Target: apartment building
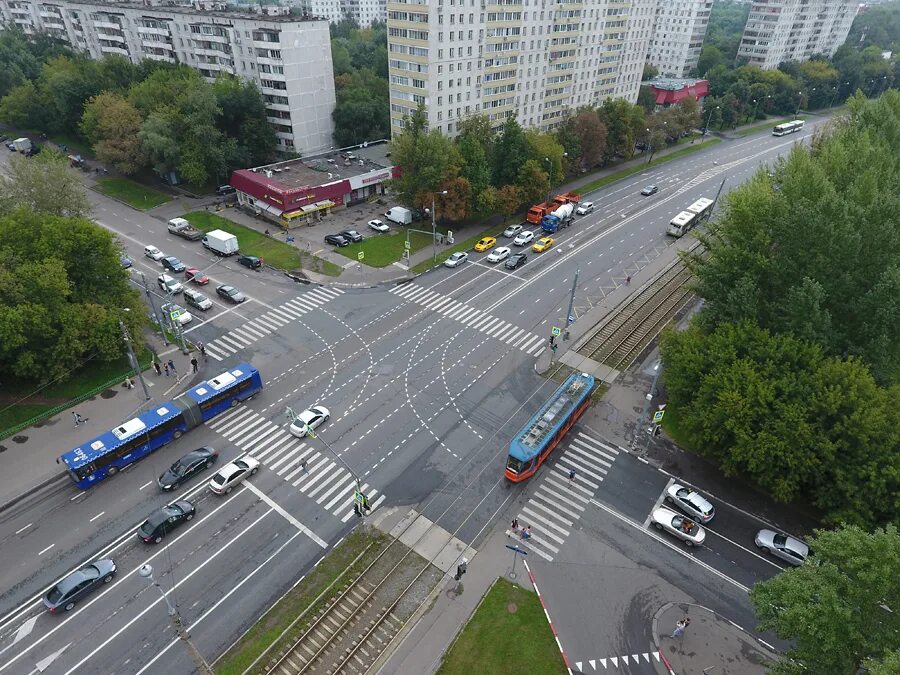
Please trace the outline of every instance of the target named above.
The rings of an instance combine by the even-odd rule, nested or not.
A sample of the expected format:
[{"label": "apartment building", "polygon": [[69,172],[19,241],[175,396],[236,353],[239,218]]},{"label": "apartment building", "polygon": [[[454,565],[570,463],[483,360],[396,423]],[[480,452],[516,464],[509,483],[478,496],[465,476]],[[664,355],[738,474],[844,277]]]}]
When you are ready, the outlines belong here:
[{"label": "apartment building", "polygon": [[584,105],[600,105],[605,99],[620,97],[636,102],[653,23],[657,0],[434,0],[388,0],[387,13],[392,133],[402,129],[404,117],[424,103],[430,127],[452,136],[458,132],[459,122],[471,115],[485,113],[496,130],[512,115],[524,126],[547,130],[559,125],[568,112]]},{"label": "apartment building", "polygon": [[748,63],[766,69],[774,69],[783,61],[803,61],[816,54],[833,55],[840,46],[844,44],[859,7],[858,0],[767,0],[763,2],[753,2],[736,57],[747,59]]},{"label": "apartment building", "polygon": [[361,27],[369,27],[375,21],[386,22],[386,0],[291,0],[292,4],[309,9],[310,15],[328,18],[330,22],[338,22],[344,18],[351,18]]},{"label": "apartment building", "polygon": [[653,35],[647,57],[647,62],[656,67],[662,77],[686,77],[697,65],[706,33],[713,0],[660,0],[656,8]]},{"label": "apartment building", "polygon": [[135,3],[95,3],[70,1],[0,0],[0,22],[20,27],[27,35],[45,32],[98,59],[108,54],[123,56],[135,63],[148,59],[185,64],[196,69],[205,77],[213,79],[222,71],[256,82],[262,92],[269,122],[275,128],[279,150],[306,154],[328,149],[333,143],[333,124],[331,115],[335,105],[335,96],[328,24],[326,20],[281,16],[277,17],[195,10],[183,7],[153,7]]}]

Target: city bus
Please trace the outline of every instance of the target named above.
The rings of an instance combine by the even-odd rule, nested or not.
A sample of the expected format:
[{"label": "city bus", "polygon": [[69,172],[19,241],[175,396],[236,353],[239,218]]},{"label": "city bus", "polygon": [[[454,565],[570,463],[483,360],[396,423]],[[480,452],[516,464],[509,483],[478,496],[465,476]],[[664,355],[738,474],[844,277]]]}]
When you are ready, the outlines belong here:
[{"label": "city bus", "polygon": [[590,404],[590,397],[595,387],[595,378],[587,373],[574,373],[554,393],[520,431],[511,443],[504,475],[510,482],[520,482],[533,475]]},{"label": "city bus", "polygon": [[677,215],[671,220],[666,230],[668,234],[677,238],[682,236],[689,230],[699,224],[704,222],[709,219],[714,205],[714,201],[707,198],[700,198]]},{"label": "city bus", "polygon": [[804,120],[795,120],[780,124],[774,127],[773,132],[773,136],[781,136],[799,131],[803,129],[805,124]]},{"label": "city bus", "polygon": [[155,405],[153,409],[127,421],[74,449],[61,455],[59,460],[65,467],[72,481],[81,489],[87,489],[168,443],[179,438],[187,431],[258,393],[264,387],[259,373],[250,363],[241,363],[225,372],[188,390],[174,399]]}]

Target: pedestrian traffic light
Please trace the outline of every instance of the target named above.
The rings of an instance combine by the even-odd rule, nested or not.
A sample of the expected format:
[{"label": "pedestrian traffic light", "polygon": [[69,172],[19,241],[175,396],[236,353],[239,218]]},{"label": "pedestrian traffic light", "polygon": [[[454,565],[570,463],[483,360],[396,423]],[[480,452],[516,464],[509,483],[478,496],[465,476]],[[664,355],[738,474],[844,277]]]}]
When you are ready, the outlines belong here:
[{"label": "pedestrian traffic light", "polygon": [[559,347],[555,344],[551,344],[551,349],[553,353],[556,353],[558,348]]},{"label": "pedestrian traffic light", "polygon": [[657,437],[661,435],[661,426],[657,425],[656,425],[653,432],[653,437]]},{"label": "pedestrian traffic light", "polygon": [[362,514],[358,503],[354,502],[354,512],[357,517],[362,517]]}]

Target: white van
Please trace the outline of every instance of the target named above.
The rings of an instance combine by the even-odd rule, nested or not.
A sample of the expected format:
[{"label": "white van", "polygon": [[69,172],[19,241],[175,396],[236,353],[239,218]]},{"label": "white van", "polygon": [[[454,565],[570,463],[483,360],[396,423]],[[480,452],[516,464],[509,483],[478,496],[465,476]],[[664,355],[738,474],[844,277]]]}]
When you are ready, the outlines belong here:
[{"label": "white van", "polygon": [[405,225],[412,223],[413,219],[413,215],[411,210],[404,207],[397,206],[392,208],[385,213],[385,218],[398,224]]}]

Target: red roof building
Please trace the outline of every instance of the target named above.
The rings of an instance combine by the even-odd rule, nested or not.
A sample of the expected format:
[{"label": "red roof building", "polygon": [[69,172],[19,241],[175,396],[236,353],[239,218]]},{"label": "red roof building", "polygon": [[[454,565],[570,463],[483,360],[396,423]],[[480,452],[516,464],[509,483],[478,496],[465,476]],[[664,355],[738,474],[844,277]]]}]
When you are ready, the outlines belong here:
[{"label": "red roof building", "polygon": [[664,108],[675,104],[689,96],[700,103],[709,94],[709,86],[707,80],[660,78],[644,83],[654,95],[657,108]]}]

